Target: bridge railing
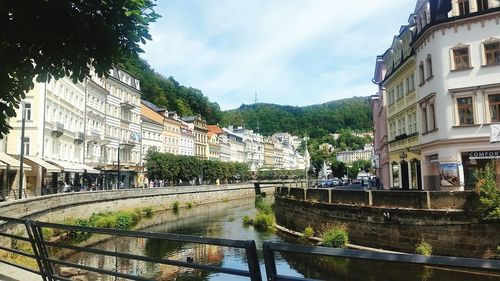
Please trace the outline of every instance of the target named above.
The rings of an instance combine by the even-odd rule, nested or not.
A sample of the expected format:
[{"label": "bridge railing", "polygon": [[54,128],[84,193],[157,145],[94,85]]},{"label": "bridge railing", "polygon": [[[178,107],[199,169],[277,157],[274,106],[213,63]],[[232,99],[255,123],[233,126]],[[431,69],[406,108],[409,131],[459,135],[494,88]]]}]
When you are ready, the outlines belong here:
[{"label": "bridge railing", "polygon": [[[10,228],[17,228],[16,234],[0,232],[0,236],[11,239],[17,242],[11,243],[11,248],[4,242],[0,249],[16,255],[20,255],[35,260],[38,269],[25,266],[4,258],[0,258],[0,262],[40,275],[44,281],[63,280],[70,280],[58,273],[55,266],[62,266],[113,277],[124,278],[128,280],[152,280],[142,276],[66,261],[52,253],[64,251],[71,251],[138,261],[195,269],[206,271],[246,277],[253,281],[262,281],[255,242],[251,240],[231,240],[187,235],[123,230],[103,228],[97,228],[73,225],[67,225],[9,218],[0,216],[0,220],[8,224]],[[45,239],[44,234],[46,229],[67,231],[67,233],[92,234],[100,234],[123,238],[140,238],[164,240],[179,242],[218,246],[244,250],[249,270],[238,269],[197,262],[192,258],[187,257],[186,261],[163,258],[149,257],[145,255],[140,255],[117,251],[110,251],[88,246],[80,246],[67,242]],[[12,246],[19,241],[30,243],[32,252],[26,251],[21,251]],[[18,234],[21,228],[25,229],[28,237]]]},{"label": "bridge railing", "polygon": [[[122,272],[101,267],[95,267],[65,260],[60,253],[66,251],[92,254],[98,257],[114,257],[114,258],[194,269],[209,272],[214,272],[237,276],[246,277],[253,281],[261,281],[262,277],[257,254],[256,243],[252,240],[231,240],[187,235],[111,229],[59,224],[10,218],[0,216],[0,223],[7,224],[9,229],[15,229],[9,233],[0,230],[0,252],[5,251],[15,256],[22,257],[32,262],[31,266],[0,256],[0,263],[4,263],[38,275],[45,281],[62,280],[71,280],[62,275],[56,268],[62,266],[102,275],[141,281],[152,279],[136,274],[132,274],[128,271]],[[185,260],[150,256],[130,253],[125,251],[110,251],[91,246],[80,245],[60,239],[49,239],[43,236],[48,230],[60,230],[75,234],[99,234],[122,239],[135,238],[158,239],[158,240],[227,247],[233,249],[242,249],[245,253],[248,269],[233,268],[204,263],[189,257]],[[331,248],[280,243],[266,241],[263,245],[264,262],[267,280],[271,281],[288,280],[306,280],[306,279],[281,275],[277,270],[275,258],[275,253],[287,254],[286,253],[336,257],[351,259],[369,260],[395,263],[424,265],[472,270],[483,270],[490,271],[500,274],[500,260],[490,260],[455,257],[433,256],[425,256],[410,254],[381,253],[356,250]],[[25,246],[19,248],[20,243]]]},{"label": "bridge railing", "polygon": [[486,270],[500,272],[500,260],[490,260],[458,257],[436,256],[425,256],[413,254],[382,253],[357,250],[298,245],[289,244],[265,241],[263,245],[263,250],[268,281],[301,280],[305,280],[300,278],[282,275],[277,272],[275,257],[275,253],[284,253],[301,254],[323,256],[367,260],[409,264],[435,266],[473,270]]}]

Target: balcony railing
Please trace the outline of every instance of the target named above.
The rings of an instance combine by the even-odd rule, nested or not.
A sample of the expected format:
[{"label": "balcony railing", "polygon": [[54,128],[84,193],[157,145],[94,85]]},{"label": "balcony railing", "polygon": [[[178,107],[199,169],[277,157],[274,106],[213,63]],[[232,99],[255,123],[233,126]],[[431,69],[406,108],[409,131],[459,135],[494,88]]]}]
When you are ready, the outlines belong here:
[{"label": "balcony railing", "polygon": [[75,132],[74,135],[74,142],[75,144],[79,144],[83,143],[83,142],[85,138],[85,136],[83,132]]},{"label": "balcony railing", "polygon": [[60,122],[54,122],[52,125],[52,135],[56,135],[54,136],[59,137],[64,133],[64,124]]},{"label": "balcony railing", "polygon": [[97,130],[93,129],[88,132],[87,139],[90,140],[97,141],[101,139],[101,133]]},{"label": "balcony railing", "polygon": [[120,101],[120,106],[123,108],[128,109],[132,109],[136,106],[129,101],[122,101],[121,103]]}]

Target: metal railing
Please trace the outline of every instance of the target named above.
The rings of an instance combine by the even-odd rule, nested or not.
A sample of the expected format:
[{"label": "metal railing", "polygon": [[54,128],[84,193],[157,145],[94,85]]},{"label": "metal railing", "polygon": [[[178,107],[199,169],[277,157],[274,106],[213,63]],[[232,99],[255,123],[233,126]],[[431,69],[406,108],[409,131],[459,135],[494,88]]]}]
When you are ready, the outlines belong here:
[{"label": "metal railing", "polygon": [[425,256],[413,254],[404,254],[388,253],[372,252],[357,250],[343,249],[322,247],[297,245],[264,241],[263,245],[263,249],[267,278],[268,281],[296,280],[303,280],[305,279],[295,277],[280,275],[277,271],[275,259],[275,252],[283,253],[302,254],[335,257],[388,262],[421,265],[444,267],[458,268],[470,270],[485,270],[494,271],[500,273],[500,260],[490,260],[470,258],[439,256]]},{"label": "metal railing", "polygon": [[[142,276],[89,266],[63,260],[52,253],[49,249],[66,250],[119,258],[194,269],[246,277],[253,281],[261,281],[262,279],[257,254],[256,243],[252,240],[234,240],[192,236],[188,235],[121,230],[104,228],[96,228],[72,225],[67,225],[9,218],[0,216],[0,220],[8,224],[10,228],[24,226],[27,236],[0,232],[0,236],[30,243],[33,253],[19,250],[12,247],[0,246],[0,250],[24,256],[36,260],[38,270],[3,259],[0,262],[40,275],[44,281],[63,280],[71,280],[59,275],[55,269],[56,265],[74,268],[103,275],[142,281],[151,280]],[[42,228],[55,229],[76,233],[84,233],[101,234],[124,238],[145,238],[197,244],[212,245],[244,250],[248,266],[248,270],[230,268],[208,264],[198,263],[194,260],[178,260],[150,257],[142,255],[104,250],[91,247],[82,247],[74,244],[57,241],[50,241],[44,238]]]},{"label": "metal railing", "polygon": [[[194,269],[209,272],[214,272],[236,276],[248,277],[251,281],[261,281],[262,277],[255,242],[251,240],[233,240],[176,234],[121,230],[104,228],[96,228],[73,225],[67,225],[4,217],[0,216],[0,246],[0,250],[33,259],[38,269],[27,266],[1,257],[0,262],[39,275],[44,281],[63,280],[72,280],[60,275],[57,271],[57,267],[63,266],[107,276],[111,276],[131,280],[152,280],[143,276],[97,267],[72,262],[54,254],[55,252],[68,251],[92,254],[101,257],[112,257],[129,260]],[[138,238],[155,239],[163,241],[178,242],[225,247],[244,250],[248,269],[246,270],[215,265],[208,263],[202,263],[195,259],[187,257],[186,260],[155,257],[118,251],[111,251],[67,242],[63,239],[47,239],[44,235],[46,229],[59,230],[74,234],[99,234],[122,239],[131,238]],[[282,253],[301,254],[387,262],[475,270],[489,271],[500,276],[500,260],[489,260],[469,258],[436,256],[425,256],[410,254],[402,254],[371,252],[357,250],[341,249],[280,243],[265,241],[263,245],[264,265],[268,281],[289,280],[308,280],[304,278],[281,275],[277,271],[275,253]],[[13,247],[24,242],[28,247]],[[7,234],[6,228],[17,230]],[[18,233],[22,227],[26,235]]]}]

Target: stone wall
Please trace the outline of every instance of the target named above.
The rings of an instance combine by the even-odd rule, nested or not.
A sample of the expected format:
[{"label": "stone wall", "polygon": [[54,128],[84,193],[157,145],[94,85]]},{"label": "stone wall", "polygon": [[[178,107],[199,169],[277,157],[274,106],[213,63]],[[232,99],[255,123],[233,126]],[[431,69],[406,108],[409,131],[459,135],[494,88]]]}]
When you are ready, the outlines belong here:
[{"label": "stone wall", "polygon": [[[307,225],[318,231],[329,226],[336,226],[343,225],[348,228],[350,237],[352,243],[371,247],[414,253],[415,246],[422,238],[431,244],[435,255],[445,255],[488,258],[496,253],[496,248],[500,243],[500,223],[486,223],[479,220],[477,214],[471,211],[450,209],[450,204],[459,205],[455,200],[445,200],[445,194],[441,196],[435,205],[449,208],[446,210],[425,208],[419,209],[371,206],[367,203],[357,204],[319,202],[318,198],[328,198],[325,194],[330,194],[330,202],[334,200],[335,193],[326,189],[312,193],[314,200],[307,195],[308,200],[298,200],[292,197],[284,195],[286,191],[278,189],[276,193],[276,219],[278,224],[297,231],[303,231]],[[377,197],[377,192],[371,193],[373,202],[382,202],[382,197]],[[350,201],[354,198],[363,199],[359,192],[355,192],[352,198],[343,200]],[[420,206],[419,200],[407,200],[406,205],[416,204]],[[385,202],[391,202],[385,194]],[[395,197],[402,196],[398,193]],[[318,196],[318,192],[324,195]]]},{"label": "stone wall", "polygon": [[[127,209],[151,207],[155,210],[163,210],[172,208],[173,202],[179,202],[180,206],[190,203],[194,205],[211,203],[239,198],[256,196],[253,184],[244,184],[240,185],[200,186],[190,187],[133,189],[59,194],[29,198],[20,200],[5,202],[0,204],[1,216],[17,218],[27,218],[48,221],[59,221],[65,218],[86,218],[95,212],[106,212]],[[261,187],[262,191],[270,194],[274,194],[274,187]]]}]

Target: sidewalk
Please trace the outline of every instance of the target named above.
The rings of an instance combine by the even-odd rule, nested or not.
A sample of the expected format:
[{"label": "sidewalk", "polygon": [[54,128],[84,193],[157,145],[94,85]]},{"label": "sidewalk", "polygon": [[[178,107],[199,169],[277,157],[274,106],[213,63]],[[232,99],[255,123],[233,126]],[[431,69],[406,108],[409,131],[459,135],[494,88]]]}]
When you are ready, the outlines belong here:
[{"label": "sidewalk", "polygon": [[39,281],[43,279],[40,276],[35,274],[6,264],[0,263],[0,281]]}]

